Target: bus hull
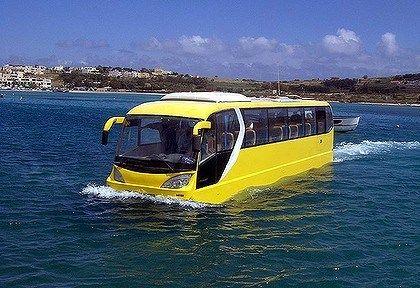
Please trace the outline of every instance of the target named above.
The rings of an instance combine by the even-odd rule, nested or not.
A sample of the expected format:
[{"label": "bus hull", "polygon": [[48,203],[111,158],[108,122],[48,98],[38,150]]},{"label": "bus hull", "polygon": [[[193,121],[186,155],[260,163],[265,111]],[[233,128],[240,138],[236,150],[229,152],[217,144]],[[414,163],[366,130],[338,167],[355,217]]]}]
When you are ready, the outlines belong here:
[{"label": "bus hull", "polygon": [[[189,184],[185,187],[178,189],[167,189],[159,188],[162,184],[176,174],[151,174],[139,173],[119,168],[114,165],[114,169],[118,169],[127,183],[118,182],[110,175],[107,180],[107,184],[115,190],[128,190],[147,194],[174,197],[181,199],[211,204],[221,204],[231,199],[245,190],[256,187],[266,186],[277,182],[284,178],[300,174],[309,170],[321,167],[333,161],[333,144],[334,132],[333,128],[330,132],[306,137],[241,149],[238,158],[226,177],[215,184],[196,189],[196,172],[192,176]],[[154,183],[150,186],[145,186],[140,183]]]}]

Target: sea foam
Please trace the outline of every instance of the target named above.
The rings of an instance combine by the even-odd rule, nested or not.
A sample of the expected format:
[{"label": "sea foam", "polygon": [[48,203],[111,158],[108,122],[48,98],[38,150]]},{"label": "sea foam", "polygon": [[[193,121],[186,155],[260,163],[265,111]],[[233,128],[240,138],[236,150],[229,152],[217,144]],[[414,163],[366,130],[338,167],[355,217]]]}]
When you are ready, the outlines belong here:
[{"label": "sea foam", "polygon": [[416,141],[405,142],[387,141],[373,141],[365,140],[358,144],[347,142],[343,142],[338,144],[334,149],[334,162],[340,162],[357,159],[361,158],[367,155],[376,154],[381,154],[388,153],[394,150],[401,150],[416,149],[420,148],[420,142]]},{"label": "sea foam", "polygon": [[151,202],[165,204],[173,205],[197,209],[212,206],[209,205],[192,201],[183,200],[178,198],[172,197],[154,196],[135,192],[125,191],[117,191],[107,186],[100,186],[93,184],[88,184],[81,192],[81,194],[88,195],[100,198],[106,199],[117,200],[138,199]]}]

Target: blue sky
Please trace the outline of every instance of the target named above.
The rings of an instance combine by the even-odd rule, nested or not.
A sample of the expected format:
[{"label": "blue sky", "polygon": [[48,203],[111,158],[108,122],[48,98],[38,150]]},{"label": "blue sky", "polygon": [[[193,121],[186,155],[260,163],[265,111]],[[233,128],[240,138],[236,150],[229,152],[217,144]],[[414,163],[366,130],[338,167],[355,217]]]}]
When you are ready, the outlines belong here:
[{"label": "blue sky", "polygon": [[210,76],[215,75],[237,78],[275,79],[279,69],[282,79],[328,77],[334,76],[349,77],[368,75],[387,75],[420,71],[420,1],[254,1],[28,1],[10,1],[0,0],[0,62],[54,65],[102,65],[139,67],[160,67],[181,72]]}]

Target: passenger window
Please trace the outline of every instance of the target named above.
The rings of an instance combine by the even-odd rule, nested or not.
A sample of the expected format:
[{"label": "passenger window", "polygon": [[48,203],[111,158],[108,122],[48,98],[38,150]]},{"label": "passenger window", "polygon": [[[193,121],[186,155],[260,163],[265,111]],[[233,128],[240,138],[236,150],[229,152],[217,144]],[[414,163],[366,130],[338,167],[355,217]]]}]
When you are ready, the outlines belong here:
[{"label": "passenger window", "polygon": [[199,161],[203,161],[210,157],[216,153],[216,133],[215,116],[213,115],[208,118],[208,121],[212,122],[211,123],[211,128],[209,129],[205,129],[204,131],[201,148],[201,160]]},{"label": "passenger window", "polygon": [[268,142],[268,128],[267,109],[244,109],[242,113],[245,126],[245,133],[243,142],[242,147],[252,147],[252,146],[264,144]]},{"label": "passenger window", "polygon": [[316,110],[316,115],[317,129],[317,133],[320,134],[325,133],[326,131],[326,112],[324,107],[317,107]]},{"label": "passenger window", "polygon": [[239,133],[240,128],[237,116],[234,110],[227,110],[229,111],[224,111],[220,113],[216,114],[217,132],[217,151],[224,151],[233,149],[235,143]]},{"label": "passenger window", "polygon": [[303,109],[301,108],[288,108],[289,124],[289,139],[293,139],[304,136],[303,135]]},{"label": "passenger window", "polygon": [[308,136],[316,134],[316,128],[315,109],[313,108],[304,108],[304,116],[305,124],[304,128],[305,132],[304,136]]},{"label": "passenger window", "polygon": [[325,108],[326,110],[326,131],[328,132],[332,129],[333,125],[333,119],[331,107],[327,107]]},{"label": "passenger window", "polygon": [[286,140],[288,139],[287,118],[287,109],[285,108],[279,108],[275,109],[268,109],[269,129],[269,142],[276,142]]}]

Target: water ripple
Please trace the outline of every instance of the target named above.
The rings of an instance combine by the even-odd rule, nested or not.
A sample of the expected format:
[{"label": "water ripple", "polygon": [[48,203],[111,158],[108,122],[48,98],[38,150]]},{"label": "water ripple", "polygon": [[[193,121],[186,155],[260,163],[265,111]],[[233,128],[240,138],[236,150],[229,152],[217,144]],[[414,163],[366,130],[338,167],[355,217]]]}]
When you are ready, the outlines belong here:
[{"label": "water ripple", "polygon": [[334,162],[340,162],[357,159],[361,158],[367,155],[383,154],[392,152],[396,150],[416,149],[420,149],[420,142],[416,141],[403,142],[391,141],[373,141],[365,140],[358,144],[352,143],[342,142],[336,145],[334,149]]}]

